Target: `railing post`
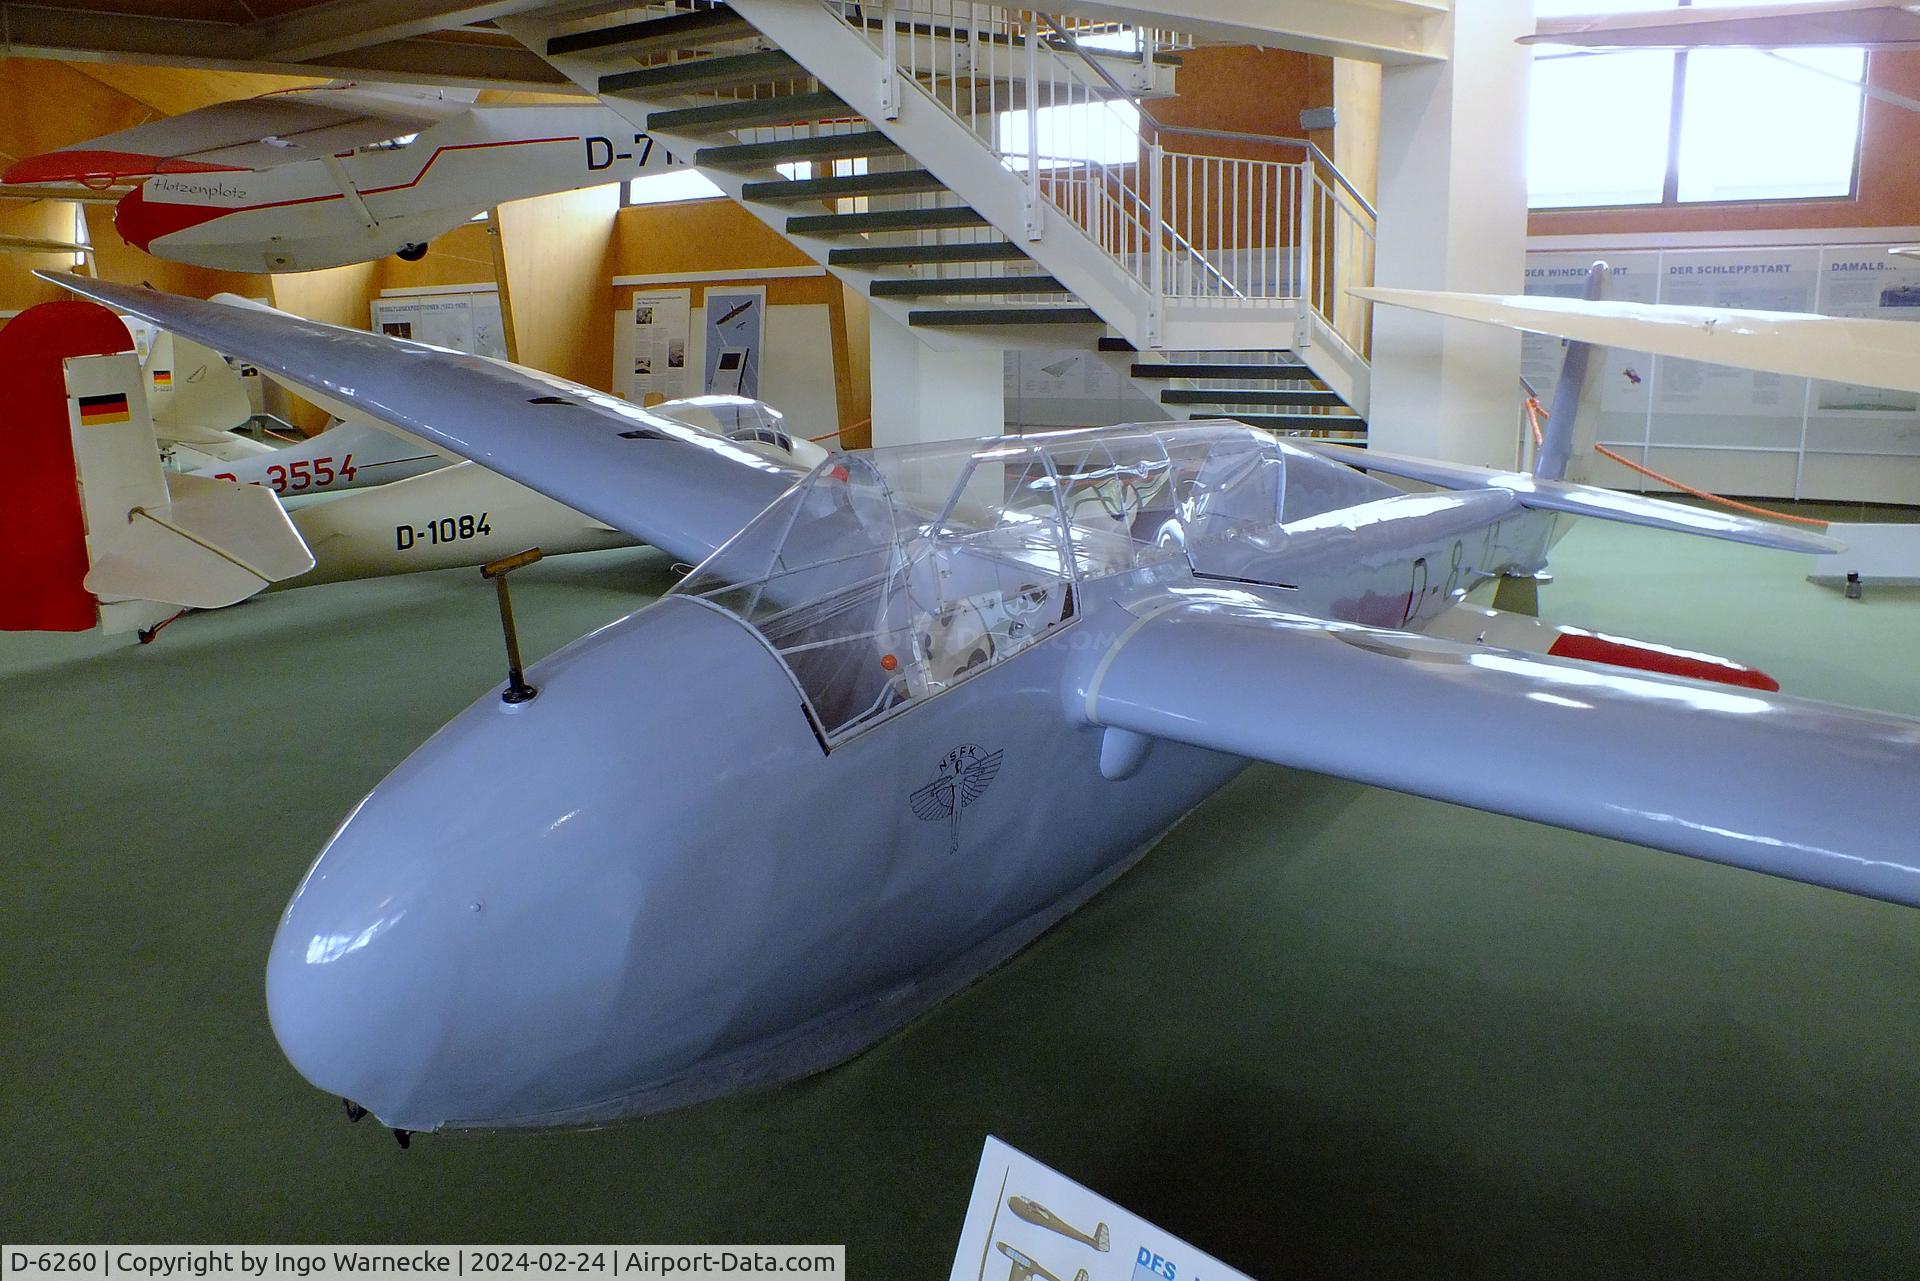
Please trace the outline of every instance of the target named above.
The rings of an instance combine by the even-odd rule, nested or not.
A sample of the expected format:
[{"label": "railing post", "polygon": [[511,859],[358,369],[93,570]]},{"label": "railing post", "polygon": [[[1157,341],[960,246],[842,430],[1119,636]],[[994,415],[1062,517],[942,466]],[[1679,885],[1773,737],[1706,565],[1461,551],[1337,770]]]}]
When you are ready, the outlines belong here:
[{"label": "railing post", "polygon": [[881,8],[882,28],[882,51],[879,88],[880,118],[890,120],[897,119],[899,114],[899,83],[897,33],[893,0],[883,0]]},{"label": "railing post", "polygon": [[1149,278],[1146,325],[1146,336],[1149,346],[1157,348],[1162,345],[1162,326],[1165,295],[1165,247],[1163,242],[1162,227],[1171,225],[1166,218],[1165,201],[1164,154],[1160,140],[1156,136],[1148,149],[1150,169],[1149,180],[1149,208],[1146,220],[1149,242]]},{"label": "railing post", "polygon": [[1039,185],[1038,94],[1039,75],[1038,56],[1040,15],[1029,11],[1025,35],[1026,50],[1025,89],[1025,114],[1027,126],[1027,183],[1025,221],[1025,233],[1027,241],[1038,242],[1043,236],[1041,197]]},{"label": "railing post", "polygon": [[1298,277],[1295,282],[1297,300],[1295,350],[1310,346],[1312,330],[1310,319],[1314,307],[1315,271],[1315,224],[1317,177],[1310,157],[1300,163],[1298,188],[1299,210],[1296,252],[1298,265]]}]

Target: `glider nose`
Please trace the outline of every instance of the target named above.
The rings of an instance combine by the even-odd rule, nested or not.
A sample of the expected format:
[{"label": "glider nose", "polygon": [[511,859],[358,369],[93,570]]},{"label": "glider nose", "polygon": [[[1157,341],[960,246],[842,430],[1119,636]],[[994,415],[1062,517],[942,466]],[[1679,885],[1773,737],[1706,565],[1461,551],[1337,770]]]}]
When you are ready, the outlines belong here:
[{"label": "glider nose", "polygon": [[151,241],[163,233],[142,188],[136,187],[115,204],[113,218],[115,229],[123,240],[143,251],[150,251]]},{"label": "glider nose", "polygon": [[[407,1130],[602,1119],[582,1114],[695,1066],[741,1017],[733,993],[740,968],[757,957],[737,936],[758,926],[745,912],[714,921],[715,864],[713,828],[741,809],[729,771],[759,769],[722,738],[689,731],[731,697],[745,723],[793,721],[786,736],[769,727],[756,749],[781,758],[814,741],[792,709],[792,688],[743,628],[702,607],[646,609],[587,637],[527,672],[539,696],[509,707],[495,690],[467,709],[412,754],[359,805],[325,847],[284,912],[267,966],[267,1000],[274,1031],[291,1063],[317,1087],[368,1108],[387,1124]],[[711,661],[665,684],[634,679],[634,672],[665,670],[691,652]],[[761,671],[761,682],[742,685],[741,667]]]},{"label": "glider nose", "polygon": [[627,943],[613,851],[564,839],[571,813],[523,797],[510,781],[530,747],[515,725],[495,725],[424,746],[360,805],[327,845],[282,917],[268,962],[266,992],[272,1027],[288,1059],[312,1084],[368,1109],[396,1129],[429,1130],[450,1122],[507,1120],[542,1105],[537,1095],[555,1060],[589,1052],[622,969]]}]

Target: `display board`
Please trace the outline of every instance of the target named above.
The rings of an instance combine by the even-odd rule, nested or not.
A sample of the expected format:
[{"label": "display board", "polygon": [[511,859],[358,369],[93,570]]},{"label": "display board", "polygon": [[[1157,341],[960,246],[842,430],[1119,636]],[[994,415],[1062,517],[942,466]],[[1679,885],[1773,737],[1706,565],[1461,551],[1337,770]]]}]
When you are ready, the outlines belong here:
[{"label": "display board", "polygon": [[[636,290],[631,301],[620,299],[613,314],[613,387],[635,404],[703,393],[709,336],[704,317],[722,315],[741,304],[740,289],[709,287],[705,298],[689,306],[690,289],[649,287]],[[832,312],[826,304],[779,304],[755,306],[758,350],[750,371],[758,396],[787,416],[790,425],[808,437],[830,436],[840,421]],[[712,299],[723,292],[737,296],[720,311],[712,311]],[[690,323],[694,310],[703,316],[702,324]],[[684,362],[678,368],[671,364],[676,355]]]},{"label": "display board", "polygon": [[453,291],[382,296],[372,300],[372,328],[377,332],[463,352],[501,359],[508,359],[499,293],[496,286],[476,286]]},{"label": "display board", "polygon": [[1004,354],[1004,391],[1008,427],[1047,428],[1094,426],[1162,419],[1166,413],[1094,351],[1083,348],[1051,350],[1009,350]]},{"label": "display board", "polygon": [[[1637,462],[1716,492],[1782,498],[1920,503],[1920,396],[1608,349],[1604,360],[1599,441]],[[1920,262],[1888,254],[1895,241],[1871,244],[1682,248],[1617,251],[1549,250],[1528,253],[1526,293],[1577,298],[1589,263],[1601,258],[1617,269],[1611,297],[1627,301],[1782,311],[1920,321]],[[1528,335],[1523,350],[1523,373],[1549,401],[1563,344],[1552,338]],[[1602,462],[1595,478],[1623,487],[1661,489],[1636,473]]]},{"label": "display board", "polygon": [[626,363],[628,378],[626,399],[638,404],[648,404],[650,399],[676,399],[689,395],[688,352],[690,337],[690,289],[637,292],[633,297],[630,315],[631,353]]},{"label": "display board", "polygon": [[730,286],[708,289],[705,294],[703,392],[759,397],[765,335],[766,293],[764,286]]},{"label": "display board", "polygon": [[1196,1281],[1250,1281],[1250,1277],[991,1135],[985,1142],[948,1281]]}]

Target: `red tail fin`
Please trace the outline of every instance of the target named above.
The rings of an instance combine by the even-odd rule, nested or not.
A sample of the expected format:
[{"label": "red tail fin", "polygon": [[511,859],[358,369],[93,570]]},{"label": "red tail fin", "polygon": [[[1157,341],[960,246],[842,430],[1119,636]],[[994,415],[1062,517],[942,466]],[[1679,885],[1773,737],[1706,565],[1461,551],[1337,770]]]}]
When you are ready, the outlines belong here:
[{"label": "red tail fin", "polygon": [[90,568],[68,416],[68,403],[62,362],[66,357],[131,351],[134,347],[125,325],[110,310],[90,302],[63,301],[38,304],[0,327],[0,379],[13,410],[0,421],[0,448],[9,459],[6,500],[0,502],[0,543],[11,555],[10,573],[0,588],[0,630],[86,631],[96,624],[96,600],[82,584]]}]

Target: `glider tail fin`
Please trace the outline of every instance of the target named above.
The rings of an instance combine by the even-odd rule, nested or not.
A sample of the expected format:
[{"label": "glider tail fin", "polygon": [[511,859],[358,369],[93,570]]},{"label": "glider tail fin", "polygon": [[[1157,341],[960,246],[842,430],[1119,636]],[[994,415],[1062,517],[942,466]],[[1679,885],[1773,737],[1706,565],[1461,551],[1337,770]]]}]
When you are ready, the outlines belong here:
[{"label": "glider tail fin", "polygon": [[10,323],[4,332],[10,341],[21,322],[32,319],[20,342],[0,343],[0,366],[30,391],[15,422],[15,449],[32,462],[28,501],[7,514],[9,548],[25,552],[21,572],[36,590],[0,602],[0,627],[17,630],[85,630],[97,624],[108,634],[148,627],[184,607],[210,608],[236,603],[280,579],[311,569],[313,559],[273,494],[264,489],[187,476],[167,477],[160,462],[145,395],[147,379],[117,318],[100,308],[57,303],[57,312],[36,316],[37,308]]},{"label": "glider tail fin", "polygon": [[97,623],[95,598],[82,585],[89,568],[85,518],[82,513],[63,364],[67,357],[132,351],[133,343],[124,324],[110,310],[91,303],[62,301],[33,306],[0,328],[0,377],[10,389],[10,412],[0,424],[0,440],[8,458],[7,491],[0,503],[0,545],[9,551],[8,583],[0,595],[0,630],[86,631]]},{"label": "glider tail fin", "polygon": [[[1534,461],[1533,473],[1545,479],[1583,481],[1597,435],[1600,381],[1595,372],[1601,350],[1586,342],[1568,341],[1561,371]],[[1604,300],[1611,270],[1605,262],[1595,262],[1588,272],[1584,294],[1586,302]]]}]

